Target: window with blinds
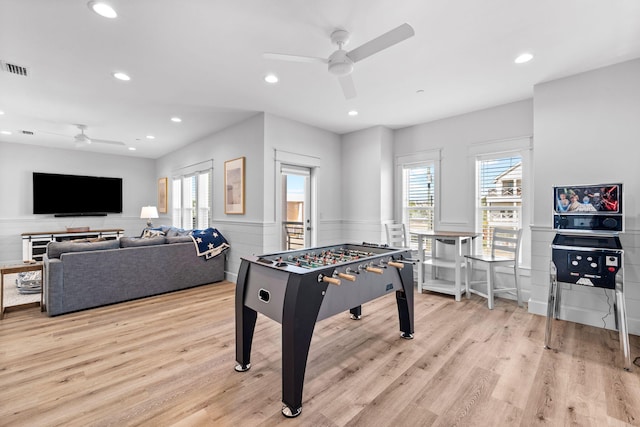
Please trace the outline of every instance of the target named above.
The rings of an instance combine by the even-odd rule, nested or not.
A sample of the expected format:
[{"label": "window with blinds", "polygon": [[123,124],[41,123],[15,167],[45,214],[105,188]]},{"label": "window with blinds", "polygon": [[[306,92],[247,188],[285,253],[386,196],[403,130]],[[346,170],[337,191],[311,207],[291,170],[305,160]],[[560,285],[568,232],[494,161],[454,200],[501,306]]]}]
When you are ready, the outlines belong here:
[{"label": "window with blinds", "polygon": [[[403,166],[402,172],[403,178],[403,222],[409,231],[429,231],[434,229],[435,182],[435,169],[433,163],[422,163],[420,164]],[[417,241],[414,235],[411,239],[411,247],[417,250]]]},{"label": "window with blinds", "polygon": [[521,228],[522,196],[522,157],[518,155],[489,158],[477,160],[477,208],[478,228],[482,235],[482,252],[490,255],[493,227]]},{"label": "window with blinds", "polygon": [[172,205],[172,221],[174,226],[186,229],[200,229],[209,228],[211,221],[211,184],[212,170],[206,170],[183,176],[173,178],[172,187],[173,192]]}]

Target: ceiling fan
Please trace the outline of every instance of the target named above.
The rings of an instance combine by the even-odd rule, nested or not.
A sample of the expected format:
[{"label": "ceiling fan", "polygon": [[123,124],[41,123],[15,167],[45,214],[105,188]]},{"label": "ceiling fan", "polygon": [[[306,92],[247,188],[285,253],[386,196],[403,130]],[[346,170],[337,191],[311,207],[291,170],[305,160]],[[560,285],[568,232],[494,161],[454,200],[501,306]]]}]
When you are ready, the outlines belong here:
[{"label": "ceiling fan", "polygon": [[356,97],[356,91],[351,74],[354,68],[355,63],[411,37],[415,34],[413,29],[409,24],[405,23],[379,36],[348,52],[342,48],[348,44],[350,33],[343,29],[336,29],[331,34],[331,41],[338,46],[338,50],[332,53],[327,59],[323,58],[293,55],[277,53],[263,53],[265,58],[272,59],[299,62],[321,63],[328,64],[328,69],[330,73],[338,76],[345,98],[350,99]]},{"label": "ceiling fan", "polygon": [[87,126],[82,124],[77,124],[75,125],[79,130],[81,132],[77,134],[73,137],[76,143],[76,148],[85,145],[89,145],[93,143],[99,143],[125,146],[126,144],[120,141],[107,140],[97,139],[91,138],[85,134],[85,129],[86,131]]}]

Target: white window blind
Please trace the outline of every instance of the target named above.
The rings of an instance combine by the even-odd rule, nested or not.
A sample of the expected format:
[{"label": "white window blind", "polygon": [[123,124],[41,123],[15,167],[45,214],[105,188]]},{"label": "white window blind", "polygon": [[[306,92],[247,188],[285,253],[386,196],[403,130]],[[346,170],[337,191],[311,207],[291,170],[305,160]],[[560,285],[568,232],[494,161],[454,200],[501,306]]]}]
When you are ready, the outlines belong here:
[{"label": "white window blind", "polygon": [[[433,163],[419,163],[421,164],[404,165],[402,170],[403,192],[403,222],[409,231],[429,231],[434,229],[435,186],[435,169]],[[412,236],[411,241],[411,247],[417,250],[417,242],[416,238]]]},{"label": "white window blind", "polygon": [[499,157],[477,159],[477,208],[478,228],[482,235],[482,251],[486,254],[490,253],[493,227],[521,228],[522,220],[521,216],[522,208],[522,182],[523,178],[522,157],[518,155],[504,155]]},{"label": "white window blind", "polygon": [[174,177],[172,186],[173,190],[172,208],[173,220],[172,222],[174,226],[188,229],[201,229],[209,227],[211,222],[211,206],[212,170],[205,170],[182,176]]}]

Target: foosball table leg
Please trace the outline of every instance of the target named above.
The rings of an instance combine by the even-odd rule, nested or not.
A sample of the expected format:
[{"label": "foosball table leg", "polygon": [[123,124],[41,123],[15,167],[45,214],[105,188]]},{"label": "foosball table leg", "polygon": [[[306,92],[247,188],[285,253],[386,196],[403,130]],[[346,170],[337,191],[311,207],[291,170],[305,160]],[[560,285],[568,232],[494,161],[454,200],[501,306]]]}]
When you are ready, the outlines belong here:
[{"label": "foosball table leg", "polygon": [[360,320],[362,316],[362,311],[361,306],[356,306],[358,307],[351,308],[349,312],[350,312],[351,318],[353,320]]},{"label": "foosball table leg", "polygon": [[249,264],[243,261],[241,267],[236,288],[235,315],[236,353],[236,362],[235,371],[242,372],[249,370],[251,366],[250,361],[252,343],[257,317],[256,311],[244,305],[245,282],[248,272]]},{"label": "foosball table leg", "polygon": [[401,334],[401,337],[405,339],[413,339],[414,327],[414,302],[412,272],[408,269],[398,269],[403,289],[402,291],[396,291],[396,299],[398,311]]}]

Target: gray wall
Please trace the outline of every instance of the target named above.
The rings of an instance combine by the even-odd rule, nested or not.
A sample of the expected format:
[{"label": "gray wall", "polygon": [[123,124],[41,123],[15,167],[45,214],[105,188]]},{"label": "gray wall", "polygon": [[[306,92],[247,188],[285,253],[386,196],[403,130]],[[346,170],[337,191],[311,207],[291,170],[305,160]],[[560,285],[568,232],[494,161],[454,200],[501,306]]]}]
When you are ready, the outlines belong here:
[{"label": "gray wall", "polygon": [[[67,227],[88,226],[93,229],[108,228],[123,228],[126,235],[139,235],[146,222],[139,218],[141,207],[148,204],[156,205],[156,185],[155,160],[93,153],[78,150],[66,150],[0,142],[0,262],[22,261],[22,248],[21,233],[47,231],[64,231]],[[117,177],[123,178],[123,214],[110,214],[105,217],[78,217],[56,218],[52,215],[32,215],[32,175],[33,171],[55,173]]]},{"label": "gray wall", "polygon": [[339,198],[343,190],[343,160],[341,154],[341,136],[328,131],[270,114],[266,114],[265,123],[264,156],[264,175],[263,188],[265,199],[264,219],[265,223],[265,244],[264,249],[266,253],[281,249],[281,215],[282,187],[279,177],[279,168],[282,163],[313,168],[316,178],[312,190],[315,209],[312,213],[312,225],[315,229],[317,238],[315,245],[326,245],[340,242],[342,238],[342,205]]},{"label": "gray wall", "polygon": [[[638,164],[640,157],[640,145],[637,140],[640,132],[640,59],[537,85],[534,91],[535,143],[534,158],[535,203],[532,232],[532,288],[530,312],[545,314],[549,279],[550,244],[554,235],[552,228],[552,204],[551,189],[553,185],[623,182],[624,186],[624,203],[626,230],[621,239],[625,252],[624,272],[629,331],[640,335],[640,174]],[[563,293],[563,318],[591,325],[613,327],[613,315],[609,315],[609,305],[602,289],[574,286],[571,291]]]},{"label": "gray wall", "polygon": [[[475,170],[470,152],[471,147],[488,143],[533,135],[533,100],[526,100],[401,129],[395,132],[395,156],[406,156],[430,150],[441,150],[440,197],[439,211],[436,217],[436,229],[443,229],[469,231],[474,229]],[[528,222],[522,222],[526,228]]]},{"label": "gray wall", "polygon": [[390,129],[380,126],[367,129],[343,135],[342,142],[343,176],[344,182],[342,194],[344,237],[346,241],[359,243],[363,241],[385,243],[384,230],[384,223],[393,220],[393,134]]},{"label": "gray wall", "polygon": [[[183,168],[207,160],[213,160],[213,210],[212,225],[220,230],[231,246],[227,259],[226,275],[229,280],[235,281],[242,256],[280,251],[280,224],[279,211],[276,207],[276,197],[279,186],[275,155],[277,151],[302,162],[308,159],[317,164],[318,172],[317,202],[319,215],[319,244],[325,244],[338,239],[340,234],[341,205],[334,202],[334,195],[339,189],[341,176],[340,139],[336,134],[304,124],[272,115],[260,113],[242,122],[160,158],[157,162],[157,175],[170,177]],[[223,175],[224,161],[245,156],[246,194],[244,215],[228,215],[224,213]],[[169,198],[171,203],[172,195],[170,190]]]}]

